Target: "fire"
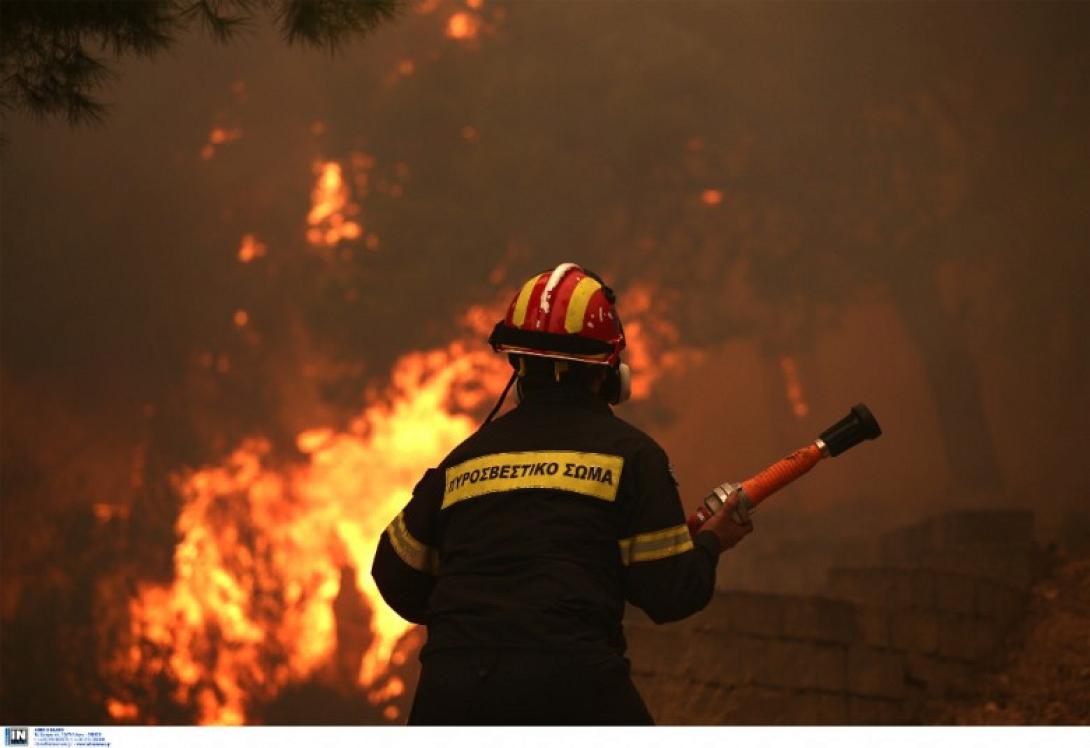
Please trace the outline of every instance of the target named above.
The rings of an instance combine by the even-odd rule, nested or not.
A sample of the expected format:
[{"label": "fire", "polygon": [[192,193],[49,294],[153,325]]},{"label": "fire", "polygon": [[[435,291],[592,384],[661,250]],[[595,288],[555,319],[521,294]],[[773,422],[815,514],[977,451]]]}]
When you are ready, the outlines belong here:
[{"label": "fire", "polygon": [[450,38],[460,40],[466,40],[476,38],[479,31],[479,21],[477,17],[464,11],[460,11],[453,14],[448,20],[446,31],[446,35]]},{"label": "fire", "polygon": [[403,680],[395,676],[389,679],[384,687],[374,690],[368,694],[368,701],[373,704],[378,704],[401,696],[405,691],[405,685]]},{"label": "fire", "polygon": [[698,351],[684,348],[679,345],[679,334],[677,328],[668,318],[659,304],[654,303],[658,297],[651,286],[638,283],[619,294],[618,310],[624,323],[626,346],[624,357],[632,370],[632,399],[637,400],[649,398],[653,383],[667,371],[681,366],[700,355]]},{"label": "fire", "polygon": [[704,190],[701,195],[701,201],[708,206],[717,206],[721,204],[723,200],[723,194],[721,190],[708,188]]},{"label": "fire", "polygon": [[243,263],[248,263],[254,260],[265,256],[267,249],[266,245],[258,240],[253,234],[245,234],[242,238],[240,246],[237,255],[239,261]]},{"label": "fire", "polygon": [[243,309],[235,310],[233,317],[233,321],[236,326],[240,328],[245,327],[249,322],[249,315],[247,311]]},{"label": "fire", "polygon": [[786,396],[791,404],[793,414],[800,419],[804,418],[809,412],[809,407],[804,398],[796,363],[793,357],[783,355],[780,360],[781,369],[784,379]]},{"label": "fire", "polygon": [[243,134],[241,128],[232,128],[214,127],[210,132],[206,143],[201,150],[201,158],[204,160],[209,160],[214,157],[217,147],[239,140]]},{"label": "fire", "polygon": [[138,717],[139,711],[137,705],[132,703],[124,702],[112,698],[107,700],[107,710],[113,720],[120,721],[130,721],[134,720]]},{"label": "fire", "polygon": [[228,130],[224,128],[215,128],[210,132],[209,139],[209,143],[216,145],[220,145],[240,139],[242,136],[242,131],[238,128]]},{"label": "fire", "polygon": [[[353,688],[362,686],[370,702],[378,706],[405,693],[404,681],[388,674],[391,663],[405,662],[405,653],[394,648],[411,627],[384,604],[370,577],[370,564],[382,530],[408,500],[419,477],[476,428],[475,414],[501,389],[508,375],[507,363],[480,344],[457,341],[443,348],[406,354],[394,365],[386,391],[373,397],[345,431],[319,427],[298,434],[297,445],[303,459],[289,462],[275,456],[269,441],[257,437],[242,442],[224,462],[175,477],[184,502],[175,527],[180,538],[174,554],[174,581],[169,587],[142,583],[129,605],[128,643],[114,664],[121,681],[139,686],[165,677],[177,685],[171,696],[181,704],[195,704],[202,724],[243,724],[252,705],[272,698],[288,684],[317,678]],[[136,720],[135,706],[118,695],[108,708],[117,719]],[[398,709],[392,703],[383,708],[388,719],[397,719]]]},{"label": "fire", "polygon": [[316,247],[332,247],[344,240],[354,240],[363,235],[363,228],[359,222],[348,218],[359,213],[359,206],[350,199],[349,189],[345,182],[341,165],[335,161],[315,162],[314,169],[317,179],[311,194],[312,205],[307,217],[308,229],[306,234],[307,242]]},{"label": "fire", "polygon": [[[245,724],[256,708],[271,702],[290,685],[316,681],[357,696],[392,721],[401,716],[397,701],[408,689],[399,671],[423,638],[385,604],[370,578],[370,565],[382,531],[407,502],[419,477],[477,428],[479,417],[506,383],[511,371],[504,357],[497,356],[480,341],[505,310],[510,288],[494,304],[469,307],[461,322],[465,337],[435,349],[406,353],[393,364],[386,388],[367,395],[365,407],[342,428],[319,425],[296,434],[294,454],[280,454],[260,435],[244,440],[220,463],[178,473],[173,478],[182,503],[175,527],[174,575],[169,585],[138,581],[128,602],[128,624],[109,666],[116,686],[106,707],[114,720],[135,722],[155,717],[140,713],[141,696],[168,683],[171,700],[194,709],[201,724]],[[636,370],[636,397],[647,398],[653,380],[680,360],[676,347],[677,330],[662,316],[653,287],[638,284],[622,294],[622,313],[629,322],[629,358]],[[220,365],[210,353],[207,365]]]}]

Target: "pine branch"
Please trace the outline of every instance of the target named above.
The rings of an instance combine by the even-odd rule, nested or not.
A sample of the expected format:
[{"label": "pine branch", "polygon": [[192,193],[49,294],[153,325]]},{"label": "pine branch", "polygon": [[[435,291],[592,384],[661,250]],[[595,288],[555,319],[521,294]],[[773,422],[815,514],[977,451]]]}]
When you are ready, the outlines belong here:
[{"label": "pine branch", "polygon": [[306,46],[321,48],[334,52],[344,43],[355,37],[363,37],[383,23],[396,18],[406,5],[402,0],[282,0],[278,14],[278,22],[282,33],[289,44],[301,43]]},{"label": "pine branch", "polygon": [[96,47],[116,60],[128,55],[151,56],[174,45],[178,33],[197,23],[217,42],[228,43],[252,24],[258,4],[272,11],[287,42],[335,50],[343,43],[366,35],[380,24],[397,16],[408,0],[48,0],[5,0],[0,7],[0,112],[17,108],[39,117],[64,116],[73,124],[101,122],[108,107],[92,94],[115,76],[103,57],[87,51]]}]

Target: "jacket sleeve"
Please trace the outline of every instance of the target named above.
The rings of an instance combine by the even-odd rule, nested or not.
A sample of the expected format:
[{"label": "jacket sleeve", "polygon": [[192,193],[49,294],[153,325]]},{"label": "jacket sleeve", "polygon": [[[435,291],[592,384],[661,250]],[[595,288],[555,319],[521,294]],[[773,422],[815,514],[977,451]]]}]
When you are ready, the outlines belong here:
[{"label": "jacket sleeve", "polygon": [[694,543],[690,537],[682,504],[664,451],[654,444],[640,452],[635,467],[635,497],[628,516],[628,525],[620,544],[625,594],[629,602],[645,611],[654,622],[663,623],[679,620],[703,609],[709,602],[715,586],[716,567],[720,549],[718,539],[709,531],[698,533]]},{"label": "jacket sleeve", "polygon": [[382,596],[394,611],[412,623],[426,623],[429,598],[434,588],[438,564],[438,551],[437,522],[443,487],[443,472],[430,468],[414,489],[412,498],[402,511],[393,519],[380,537],[372,569],[372,575]]}]

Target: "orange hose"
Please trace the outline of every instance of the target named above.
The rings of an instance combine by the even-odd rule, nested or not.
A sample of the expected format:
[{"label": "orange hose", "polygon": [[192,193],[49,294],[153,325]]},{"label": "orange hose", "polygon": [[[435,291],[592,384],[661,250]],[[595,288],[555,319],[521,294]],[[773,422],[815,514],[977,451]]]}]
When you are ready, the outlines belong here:
[{"label": "orange hose", "polygon": [[817,444],[811,444],[806,447],[799,449],[742,483],[742,487],[751,503],[755,505],[771,494],[777,491],[807,472],[822,459],[823,455]]}]

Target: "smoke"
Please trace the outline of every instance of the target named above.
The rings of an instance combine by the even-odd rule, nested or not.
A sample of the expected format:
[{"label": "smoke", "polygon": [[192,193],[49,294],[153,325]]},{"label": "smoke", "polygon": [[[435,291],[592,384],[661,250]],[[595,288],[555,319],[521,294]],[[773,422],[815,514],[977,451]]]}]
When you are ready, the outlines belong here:
[{"label": "smoke", "polygon": [[[689,506],[723,479],[740,479],[813,437],[857,401],[867,402],[885,428],[883,438],[825,466],[761,510],[766,538],[782,531],[814,539],[834,517],[861,533],[957,504],[1030,504],[1050,523],[1084,503],[1090,489],[1080,453],[1090,436],[1085,305],[1090,58],[1077,30],[1086,27],[1087,5],[902,5],[663,3],[498,4],[427,3],[338,57],[286,48],[271,28],[229,47],[192,37],[173,56],[124,65],[106,125],[89,130],[11,117],[3,157],[2,363],[5,629],[19,611],[28,571],[81,529],[50,527],[49,512],[103,505],[112,525],[125,511],[160,551],[144,550],[149,576],[168,579],[178,498],[162,487],[174,471],[216,463],[256,434],[289,456],[304,428],[344,429],[406,352],[447,346],[465,309],[502,300],[526,277],[563,261],[580,261],[608,278],[662,346],[641,357],[656,375],[647,398],[619,412],[659,438],[671,454]],[[344,192],[338,210],[308,224],[324,165],[337,164]]]}]

